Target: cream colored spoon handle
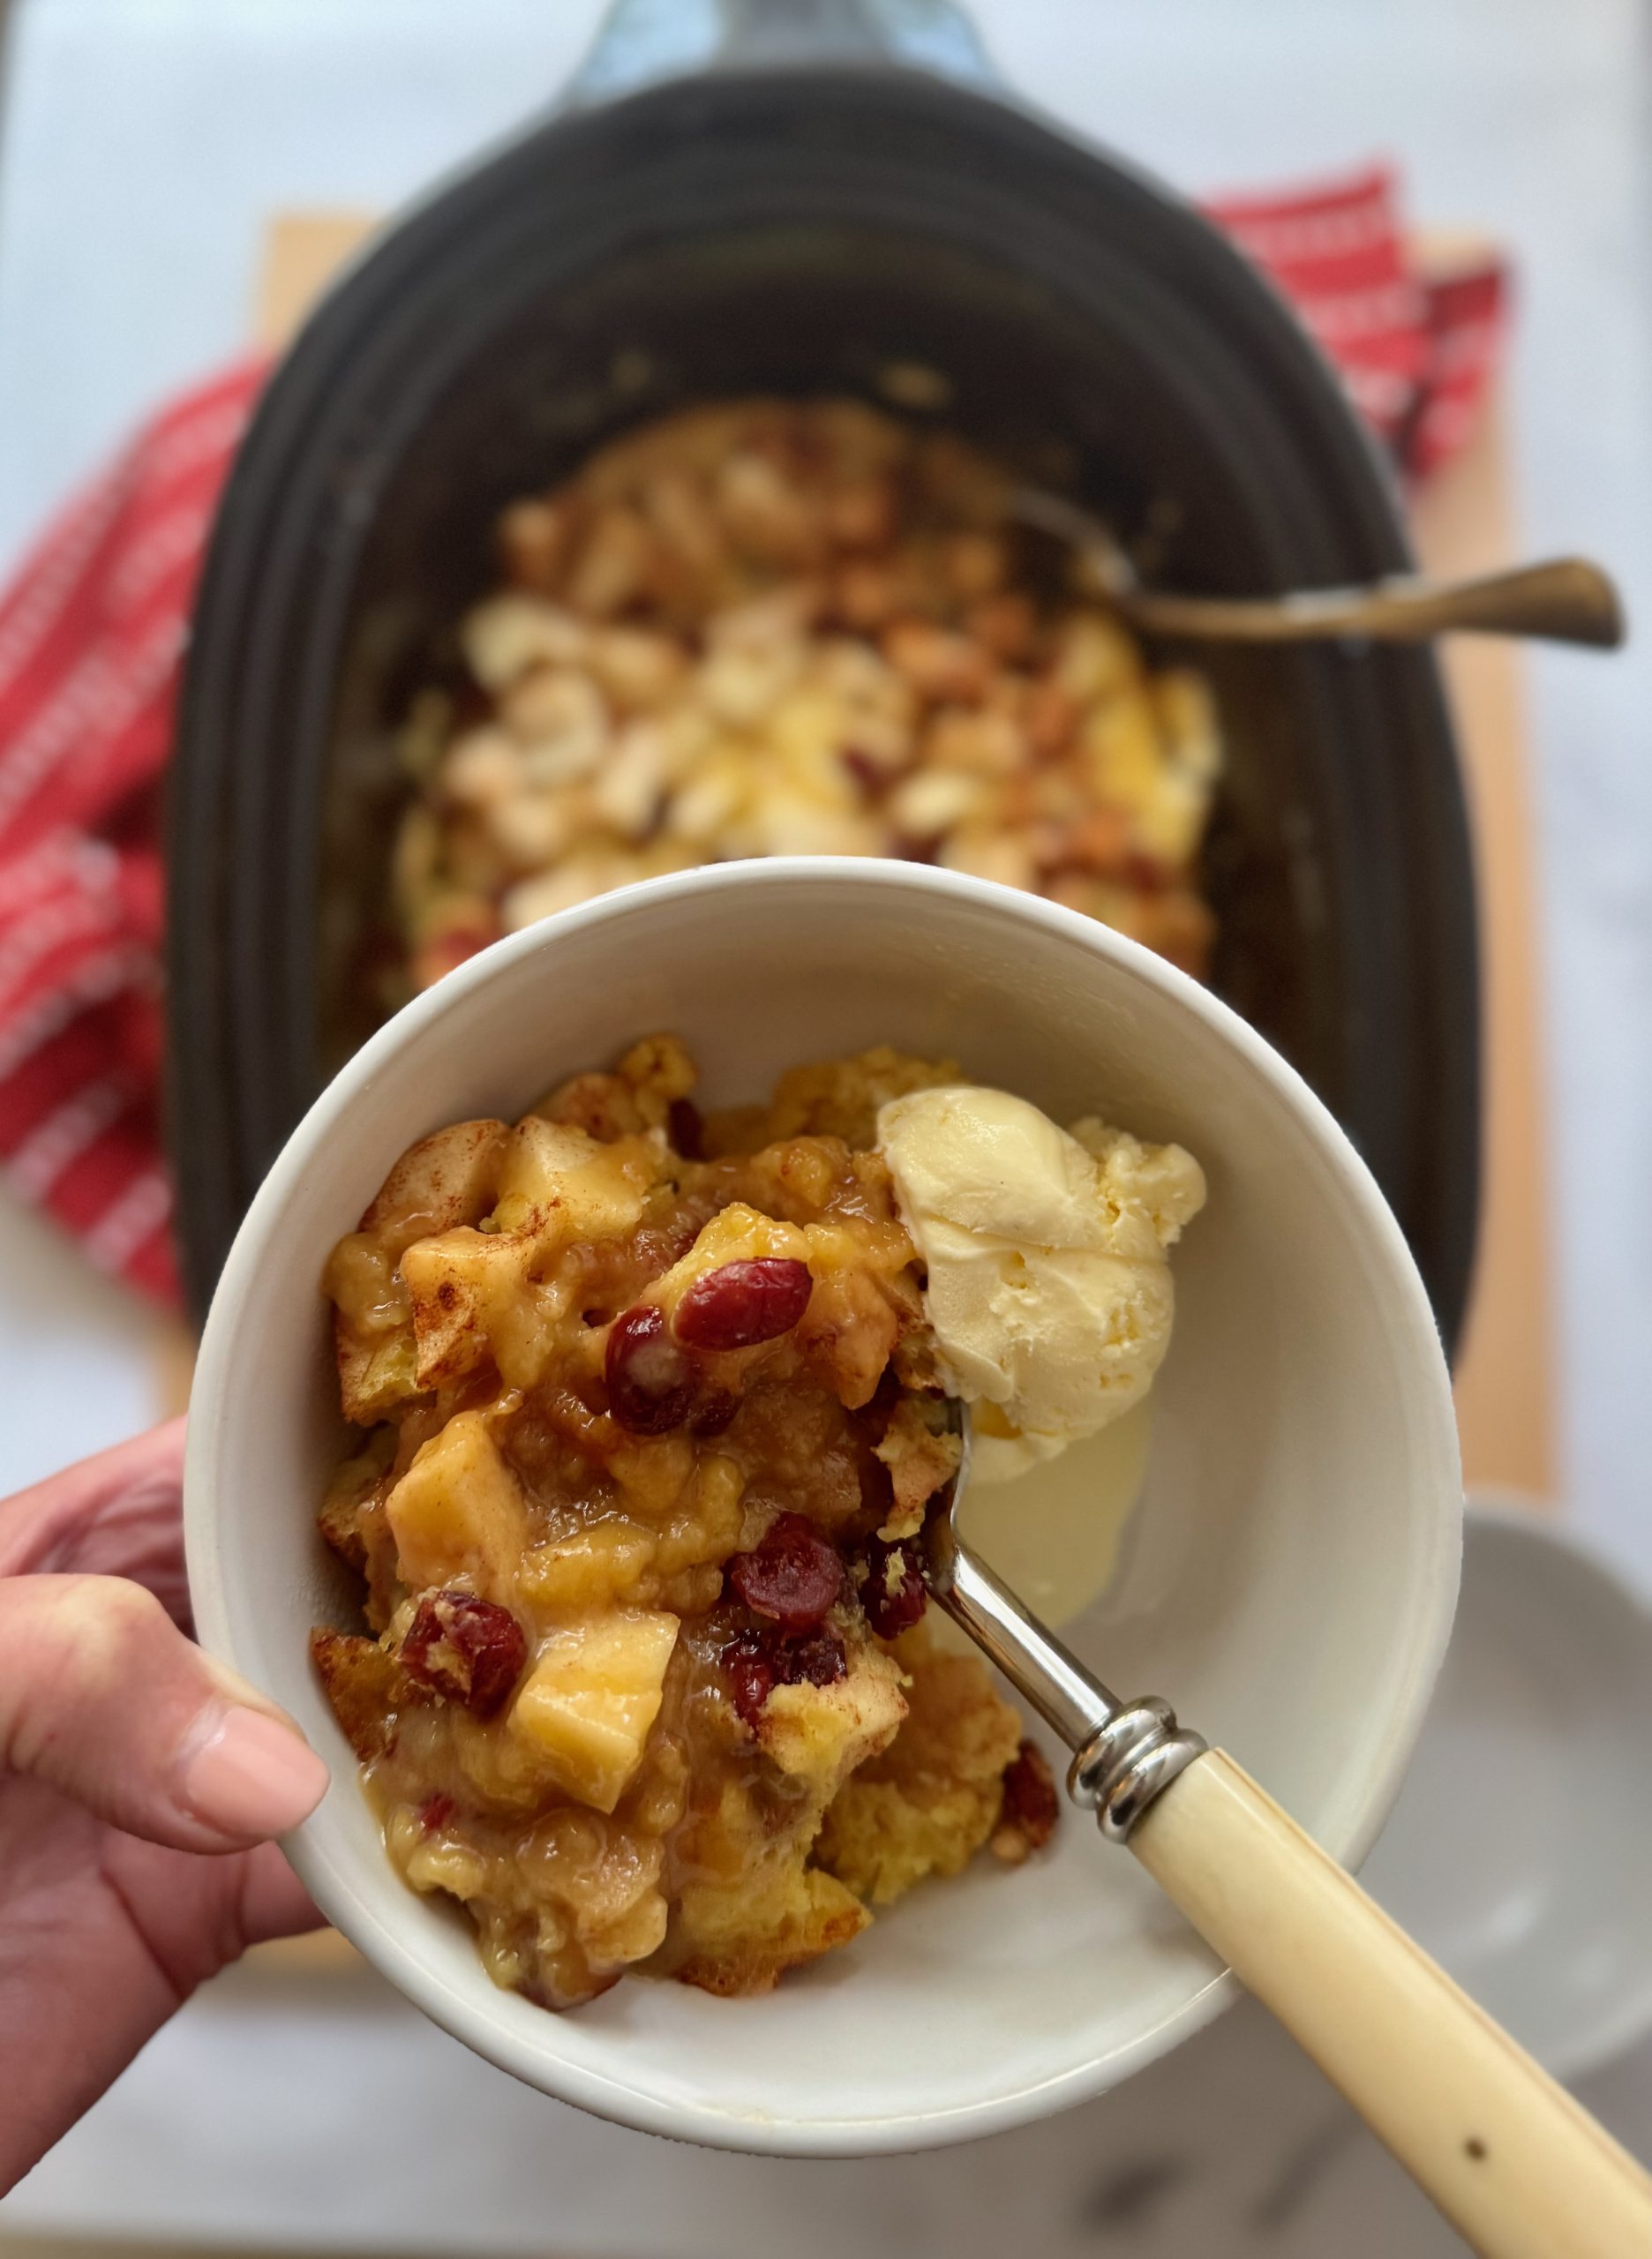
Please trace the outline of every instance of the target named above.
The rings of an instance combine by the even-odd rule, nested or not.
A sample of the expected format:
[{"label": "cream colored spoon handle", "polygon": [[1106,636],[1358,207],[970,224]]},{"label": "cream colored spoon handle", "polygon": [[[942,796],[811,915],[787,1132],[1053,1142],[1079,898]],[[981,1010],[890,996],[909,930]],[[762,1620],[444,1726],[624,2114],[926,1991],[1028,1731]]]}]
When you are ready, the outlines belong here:
[{"label": "cream colored spoon handle", "polygon": [[1147,632],[1204,639],[1276,642],[1343,636],[1402,642],[1426,640],[1448,633],[1478,633],[1551,640],[1612,649],[1624,640],[1624,620],[1617,590],[1605,572],[1587,559],[1568,557],[1448,583],[1398,576],[1364,588],[1313,590],[1258,599],[1189,597],[1145,590],[1122,592],[1114,598],[1125,615]]},{"label": "cream colored spoon handle", "polygon": [[1303,2047],[1473,2247],[1489,2259],[1646,2259],[1652,2251],[1652,2178],[1452,1982],[1224,1752],[1212,1751],[1192,1762],[1140,1815],[1128,1846],[1210,1945]]}]

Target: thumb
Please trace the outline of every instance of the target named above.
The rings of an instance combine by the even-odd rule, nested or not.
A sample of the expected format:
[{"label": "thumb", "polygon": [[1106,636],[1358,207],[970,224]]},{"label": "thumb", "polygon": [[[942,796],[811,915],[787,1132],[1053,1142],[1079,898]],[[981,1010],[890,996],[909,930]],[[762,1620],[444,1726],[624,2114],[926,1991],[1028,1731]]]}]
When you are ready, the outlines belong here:
[{"label": "thumb", "polygon": [[175,1848],[202,1852],[236,1850],[284,1831],[312,1811],[327,1785],[327,1767],[289,1720],[235,1674],[206,1656],[179,1632],[153,1594],[121,1578],[89,1575],[33,1575],[0,1580],[0,1767],[48,1783],[121,1830]]}]

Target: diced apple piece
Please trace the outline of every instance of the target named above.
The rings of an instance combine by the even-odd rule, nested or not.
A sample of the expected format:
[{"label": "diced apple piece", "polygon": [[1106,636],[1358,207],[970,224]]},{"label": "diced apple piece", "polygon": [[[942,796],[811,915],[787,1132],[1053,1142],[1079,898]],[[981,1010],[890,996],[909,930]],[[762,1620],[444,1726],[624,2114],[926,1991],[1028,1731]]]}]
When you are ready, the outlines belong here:
[{"label": "diced apple piece", "polygon": [[514,1702],[507,1722],[511,1734],[529,1742],[552,1778],[569,1794],[604,1813],[612,1813],[641,1763],[644,1743],[661,1706],[664,1678],[678,1634],[678,1618],[665,1612],[628,1610],[552,1632]]},{"label": "diced apple piece", "polygon": [[526,1501],[520,1482],[495,1444],[481,1411],[456,1414],[438,1435],[422,1446],[387,1500],[386,1513],[396,1545],[402,1581],[416,1590],[448,1586],[464,1578],[481,1596],[507,1603],[517,1568],[529,1537]]},{"label": "diced apple piece", "polygon": [[413,1227],[420,1236],[478,1221],[492,1206],[496,1164],[507,1133],[506,1123],[491,1118],[453,1124],[413,1145],[398,1160],[363,1217],[360,1229],[382,1235]]},{"label": "diced apple piece", "polygon": [[641,1217],[643,1197],[657,1174],[658,1160],[650,1144],[637,1136],[603,1145],[581,1129],[529,1115],[514,1127],[502,1152],[496,1216],[501,1232],[551,1234],[559,1243],[617,1235],[633,1229]]},{"label": "diced apple piece", "polygon": [[520,1302],[532,1245],[525,1241],[463,1227],[416,1242],[402,1254],[402,1269],[411,1302],[420,1389],[432,1389],[476,1369],[490,1355],[499,1355],[499,1333],[507,1329]]},{"label": "diced apple piece", "polygon": [[489,1232],[463,1227],[417,1240],[402,1255],[402,1273],[410,1302],[420,1388],[432,1389],[476,1370],[491,1356],[512,1386],[531,1387],[543,1365],[547,1346],[542,1315],[531,1280],[559,1245],[629,1232],[640,1220],[644,1194],[657,1173],[657,1155],[644,1140],[631,1138],[614,1147],[600,1145],[581,1130],[530,1117],[506,1137],[496,1160],[497,1199]]},{"label": "diced apple piece", "polygon": [[379,1336],[360,1337],[341,1312],[335,1320],[334,1339],[343,1416],[357,1425],[368,1426],[387,1419],[418,1394],[417,1344],[407,1323]]}]

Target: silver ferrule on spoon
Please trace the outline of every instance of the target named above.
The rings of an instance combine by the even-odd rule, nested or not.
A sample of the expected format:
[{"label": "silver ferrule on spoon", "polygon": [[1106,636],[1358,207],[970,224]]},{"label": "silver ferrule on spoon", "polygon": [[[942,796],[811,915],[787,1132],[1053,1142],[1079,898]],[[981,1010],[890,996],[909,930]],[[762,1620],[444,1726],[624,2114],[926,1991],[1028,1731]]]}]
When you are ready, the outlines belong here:
[{"label": "silver ferrule on spoon", "polygon": [[[1086,1669],[1048,1628],[1040,1625],[958,1535],[950,1512],[932,1515],[926,1535],[929,1588],[936,1602],[984,1651],[1075,1754],[1066,1785],[1075,1803],[1095,1811],[1103,1835],[1121,1842],[1153,1799],[1208,1746],[1198,1734],[1180,1729],[1170,1704],[1155,1696],[1123,1702]],[[961,1497],[969,1477],[969,1423],[959,1416],[962,1452],[951,1494]]]}]

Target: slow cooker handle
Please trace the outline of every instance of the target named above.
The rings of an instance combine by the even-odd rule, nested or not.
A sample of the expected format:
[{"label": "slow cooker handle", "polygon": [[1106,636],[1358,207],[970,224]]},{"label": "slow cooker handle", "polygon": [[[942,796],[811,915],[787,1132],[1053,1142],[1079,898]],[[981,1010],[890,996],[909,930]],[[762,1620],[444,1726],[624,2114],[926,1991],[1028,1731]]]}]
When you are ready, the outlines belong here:
[{"label": "slow cooker handle", "polygon": [[650,84],[702,72],[867,64],[918,69],[988,93],[1004,91],[970,18],[954,0],[614,0],[598,26],[591,49],[562,94],[566,107],[587,107],[631,94]]}]

